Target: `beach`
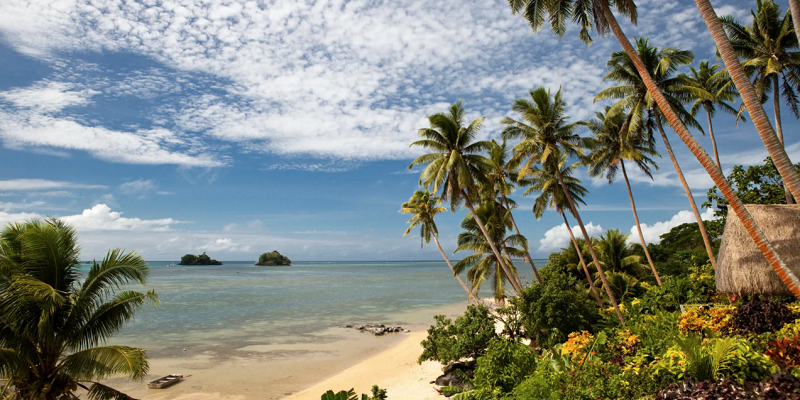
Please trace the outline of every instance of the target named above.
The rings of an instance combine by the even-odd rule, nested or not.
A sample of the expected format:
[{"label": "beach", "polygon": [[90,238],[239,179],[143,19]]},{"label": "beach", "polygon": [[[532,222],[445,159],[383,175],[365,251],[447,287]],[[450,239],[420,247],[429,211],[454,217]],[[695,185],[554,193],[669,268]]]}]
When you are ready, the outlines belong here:
[{"label": "beach", "polygon": [[[346,328],[334,328],[308,336],[291,344],[255,345],[245,346],[235,350],[231,355],[221,355],[211,351],[177,357],[150,359],[151,371],[143,382],[132,382],[123,378],[110,379],[104,382],[136,398],[159,400],[219,400],[282,399],[292,400],[317,399],[328,390],[338,391],[353,388],[360,393],[368,393],[374,383],[387,390],[390,398],[434,399],[439,396],[430,383],[441,373],[441,364],[434,362],[416,363],[422,351],[420,343],[426,336],[426,330],[433,320],[433,315],[444,314],[452,318],[461,314],[466,306],[464,302],[437,307],[428,307],[397,314],[393,321],[407,321],[404,326],[412,331],[378,336]],[[183,381],[166,389],[146,389],[146,382],[171,373],[179,373],[185,376]]]}]

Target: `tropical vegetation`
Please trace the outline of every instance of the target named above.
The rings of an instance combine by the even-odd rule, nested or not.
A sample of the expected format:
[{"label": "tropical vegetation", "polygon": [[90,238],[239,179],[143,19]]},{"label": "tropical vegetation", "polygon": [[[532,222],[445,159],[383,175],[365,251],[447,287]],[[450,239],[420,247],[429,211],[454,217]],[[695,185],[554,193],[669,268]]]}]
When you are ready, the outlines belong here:
[{"label": "tropical vegetation", "polygon": [[127,395],[99,381],[111,376],[120,375],[139,380],[147,374],[149,366],[144,349],[121,345],[107,345],[107,341],[135,316],[139,309],[148,304],[159,304],[155,291],[137,292],[129,285],[145,285],[150,271],[140,255],[116,249],[110,251],[102,261],[93,263],[87,272],[80,271],[79,249],[74,228],[57,219],[47,219],[7,225],[0,233],[0,378],[2,398],[12,400],[35,399],[44,400],[89,398],[94,400],[107,399],[131,399]]},{"label": "tropical vegetation", "polygon": [[287,257],[281,254],[277,250],[271,251],[273,252],[264,253],[260,255],[258,260],[255,265],[264,266],[286,266],[291,265],[291,260]]},{"label": "tropical vegetation", "polygon": [[221,265],[223,264],[219,261],[211,259],[205,252],[198,256],[191,254],[187,254],[181,258],[179,265]]}]

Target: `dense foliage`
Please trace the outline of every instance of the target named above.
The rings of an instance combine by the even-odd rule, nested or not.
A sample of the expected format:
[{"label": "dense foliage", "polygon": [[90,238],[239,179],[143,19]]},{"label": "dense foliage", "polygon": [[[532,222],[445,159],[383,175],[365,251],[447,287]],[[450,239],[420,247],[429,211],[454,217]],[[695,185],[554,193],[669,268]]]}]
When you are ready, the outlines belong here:
[{"label": "dense foliage", "polygon": [[276,250],[275,251],[264,253],[260,255],[258,260],[255,265],[264,266],[286,266],[291,265],[291,260],[288,258],[282,255]]},{"label": "dense foliage", "polygon": [[798,318],[785,304],[769,299],[763,299],[750,302],[738,308],[732,315],[729,324],[729,329],[733,332],[743,335],[765,333],[779,330],[787,323],[792,322]]},{"label": "dense foliage", "polygon": [[128,400],[128,396],[97,381],[115,375],[122,375],[135,379],[144,378],[149,368],[144,349],[120,345],[107,345],[106,341],[131,320],[144,304],[159,302],[154,291],[136,292],[131,285],[145,285],[149,271],[142,257],[135,253],[125,253],[119,249],[111,250],[100,263],[95,262],[86,274],[79,273],[79,252],[74,229],[59,220],[49,219],[9,225],[0,232],[0,383],[0,394],[6,400],[65,400],[83,398]]},{"label": "dense foliage", "polygon": [[[321,396],[321,400],[359,400],[359,398],[353,388],[347,391],[342,391],[335,393],[331,390],[328,391]],[[379,388],[379,385],[373,385],[371,392],[371,396],[364,394],[360,395],[360,400],[385,400],[387,399],[387,393],[386,389]]]},{"label": "dense foliage", "polygon": [[520,293],[519,297],[512,300],[521,315],[521,322],[529,338],[536,344],[543,346],[550,346],[564,341],[571,332],[590,329],[600,318],[597,305],[592,300],[575,278],[559,272],[549,270],[543,274],[544,284],[529,286]]},{"label": "dense foliage", "polygon": [[436,325],[429,327],[427,338],[422,341],[423,352],[418,359],[419,363],[429,360],[437,361],[445,365],[464,359],[475,359],[486,353],[488,347],[492,340],[498,338],[495,332],[494,319],[486,306],[469,306],[464,315],[457,317],[454,322],[443,315],[435,315]]},{"label": "dense foliage", "polygon": [[204,252],[202,255],[196,256],[191,254],[187,254],[181,258],[180,265],[222,265],[222,263],[216,260],[212,259]]}]

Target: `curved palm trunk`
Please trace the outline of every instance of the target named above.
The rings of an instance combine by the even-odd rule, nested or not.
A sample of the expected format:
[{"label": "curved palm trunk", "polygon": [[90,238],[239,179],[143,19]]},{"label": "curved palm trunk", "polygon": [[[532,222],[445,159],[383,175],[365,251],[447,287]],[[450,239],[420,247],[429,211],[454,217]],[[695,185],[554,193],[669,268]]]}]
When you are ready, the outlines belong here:
[{"label": "curved palm trunk", "polygon": [[472,216],[489,244],[498,262],[515,290],[518,294],[521,290],[521,287],[518,287],[513,275],[511,274],[495,244],[488,233],[483,223],[477,215],[471,200],[471,196],[464,190],[465,201],[472,214]]},{"label": "curved palm trunk", "polygon": [[[692,136],[655,83],[633,47],[619,26],[613,14],[605,3],[601,3],[602,10],[614,34],[634,63],[646,86],[675,131],[707,171],[740,220],[758,248],[765,256],[770,265],[795,296],[800,298],[800,281],[781,259],[726,180],[722,172]],[[743,79],[745,83],[736,85],[742,93],[741,88],[748,84],[750,90],[748,95],[743,94],[743,98],[748,97],[747,102],[759,108],[760,114],[752,107],[747,107],[753,121],[759,120],[759,125],[765,125],[772,130],[763,110],[757,100],[747,77],[744,73],[713,9],[708,0],[695,0],[697,5],[717,44],[727,65],[729,59],[739,67],[736,72],[729,68],[735,83]],[[782,155],[779,170],[794,195],[800,182],[785,152],[774,134],[768,135],[769,131],[758,130],[774,161],[776,156]]]},{"label": "curved palm trunk", "polygon": [[[774,131],[766,114],[747,75],[744,71],[730,41],[723,30],[722,25],[709,0],[695,0],[696,5],[710,32],[726,67],[736,87],[740,93],[742,99],[765,147],[771,157],[790,192],[796,198],[800,198],[800,176],[786,153],[783,144]],[[773,96],[780,97],[775,92]]]},{"label": "curved palm trunk", "polygon": [[659,113],[656,113],[656,123],[669,156],[688,199],[693,213],[698,224],[699,229],[704,242],[705,247],[713,268],[716,272],[716,262],[710,240],[705,226],[703,222],[693,196],[675,156],[667,136],[664,130]]},{"label": "curved palm trunk", "polygon": [[706,107],[706,112],[707,116],[709,132],[716,163],[721,170],[721,163],[719,157],[716,141],[714,136],[713,129],[712,120],[710,110]]},{"label": "curved palm trunk", "polygon": [[638,234],[645,254],[652,271],[659,286],[663,285],[652,260],[645,240],[643,234],[641,230],[637,212],[630,184],[627,175],[625,167],[623,160],[620,160],[621,167],[627,188],[636,225]]},{"label": "curved palm trunk", "polygon": [[797,0],[789,0],[789,3],[792,16],[794,30],[797,37],[800,42],[800,31],[798,28],[798,21],[800,21],[800,2]]},{"label": "curved palm trunk", "polygon": [[[513,227],[517,235],[522,236],[516,224],[507,199],[505,195],[501,195],[505,206],[509,213],[510,218]],[[537,269],[534,264],[527,248],[525,251],[527,260],[531,266],[538,282],[541,284],[542,280]]]},{"label": "curved palm trunk", "polygon": [[607,281],[603,270],[599,262],[590,238],[581,219],[573,200],[562,178],[560,169],[556,168],[558,180],[563,191],[569,203],[572,212],[581,230],[586,242],[596,268],[600,276],[603,286],[616,313],[623,327],[626,325],[620,309]]},{"label": "curved palm trunk", "polygon": [[603,304],[594,284],[591,279],[591,276],[589,272],[585,262],[583,258],[581,250],[573,234],[565,214],[563,210],[559,210],[564,220],[564,222],[570,235],[573,245],[578,255],[581,266],[586,276],[590,289],[594,296],[598,304],[601,309],[603,308]]},{"label": "curved palm trunk", "polygon": [[440,253],[453,273],[454,276],[458,281],[462,287],[467,293],[468,297],[468,302],[478,304],[478,301],[474,297],[471,292],[461,278],[455,271],[453,266],[451,262],[444,252],[438,240],[438,236],[432,235],[435,243]]},{"label": "curved palm trunk", "polygon": [[518,287],[522,288],[523,286],[518,274],[517,274],[516,270],[513,265],[512,258],[512,256],[508,249],[508,248],[504,243],[503,245],[503,249],[505,253],[508,257],[506,264],[509,268],[515,278]]},{"label": "curved palm trunk", "polygon": [[[779,83],[779,77],[776,73],[773,77],[773,103],[775,123],[776,133],[781,144],[784,145],[784,139],[782,130],[782,126],[780,106],[780,99],[779,92],[780,88]],[[793,204],[794,200],[791,193],[786,185],[784,185],[785,198],[787,204]]]}]

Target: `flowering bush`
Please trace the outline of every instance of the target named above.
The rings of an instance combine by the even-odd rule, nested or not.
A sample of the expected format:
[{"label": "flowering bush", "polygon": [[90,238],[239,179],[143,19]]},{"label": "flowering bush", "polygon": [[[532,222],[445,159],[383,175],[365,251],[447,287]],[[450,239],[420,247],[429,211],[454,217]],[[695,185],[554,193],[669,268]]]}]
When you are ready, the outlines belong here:
[{"label": "flowering bush", "polygon": [[563,356],[570,355],[573,360],[578,360],[578,362],[582,361],[585,356],[585,352],[591,345],[595,339],[594,335],[587,331],[582,331],[578,332],[569,333],[568,340],[561,346],[561,355]]},{"label": "flowering bush", "polygon": [[678,321],[678,327],[682,333],[687,334],[691,332],[698,333],[710,332],[719,333],[725,330],[731,318],[735,308],[730,305],[725,307],[715,307],[707,308],[703,307],[690,310],[681,316]]}]

